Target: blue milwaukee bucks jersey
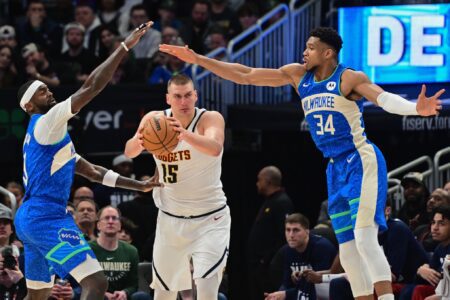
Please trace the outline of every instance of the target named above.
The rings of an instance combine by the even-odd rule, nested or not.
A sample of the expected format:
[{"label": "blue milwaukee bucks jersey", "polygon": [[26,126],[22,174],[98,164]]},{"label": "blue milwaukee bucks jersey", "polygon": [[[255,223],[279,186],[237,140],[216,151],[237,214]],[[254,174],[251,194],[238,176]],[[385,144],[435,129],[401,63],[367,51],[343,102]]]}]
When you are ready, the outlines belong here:
[{"label": "blue milwaukee bucks jersey", "polygon": [[312,138],[317,146],[323,153],[325,157],[337,157],[343,154],[353,151],[367,142],[364,130],[364,123],[362,118],[363,106],[363,101],[354,101],[346,99],[340,92],[340,83],[341,75],[346,69],[343,65],[339,64],[332,75],[328,78],[319,82],[314,81],[314,72],[307,72],[298,87],[298,91],[301,98],[302,105]]},{"label": "blue milwaukee bucks jersey", "polygon": [[23,146],[23,180],[25,191],[24,202],[31,198],[37,198],[44,202],[57,202],[65,206],[69,196],[75,169],[75,150],[69,135],[66,133],[63,139],[54,144],[48,145],[42,145],[38,143],[34,135],[34,130],[36,123],[42,115],[40,114],[35,114],[31,116]]}]

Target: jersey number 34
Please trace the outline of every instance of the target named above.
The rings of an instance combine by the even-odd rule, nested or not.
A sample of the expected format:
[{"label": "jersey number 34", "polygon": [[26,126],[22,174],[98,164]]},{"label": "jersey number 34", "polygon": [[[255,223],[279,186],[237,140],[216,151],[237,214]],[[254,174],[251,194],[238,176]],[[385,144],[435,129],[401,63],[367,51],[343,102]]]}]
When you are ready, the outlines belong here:
[{"label": "jersey number 34", "polygon": [[313,115],[314,119],[317,119],[317,125],[318,129],[316,132],[317,135],[323,135],[326,133],[331,133],[331,135],[334,135],[335,131],[335,129],[333,123],[333,115],[331,114],[329,114],[327,118],[326,116],[326,120],[324,124],[324,116],[322,115]]}]

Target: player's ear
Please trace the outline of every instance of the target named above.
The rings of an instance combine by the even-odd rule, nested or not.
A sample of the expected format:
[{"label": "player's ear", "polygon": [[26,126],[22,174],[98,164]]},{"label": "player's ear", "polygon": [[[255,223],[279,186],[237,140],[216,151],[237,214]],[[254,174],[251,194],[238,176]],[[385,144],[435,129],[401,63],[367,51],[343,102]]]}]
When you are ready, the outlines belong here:
[{"label": "player's ear", "polygon": [[170,100],[169,95],[170,94],[166,93],[166,103],[170,105]]}]

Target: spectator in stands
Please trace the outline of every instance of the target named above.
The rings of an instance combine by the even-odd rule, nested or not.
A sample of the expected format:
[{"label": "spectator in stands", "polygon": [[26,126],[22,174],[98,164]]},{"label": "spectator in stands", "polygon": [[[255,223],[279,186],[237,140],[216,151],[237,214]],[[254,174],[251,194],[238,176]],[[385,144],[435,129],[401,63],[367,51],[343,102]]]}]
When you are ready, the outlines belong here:
[{"label": "spectator in stands", "polygon": [[[153,71],[148,80],[148,84],[167,84],[169,80],[174,76],[181,73],[187,75],[188,77],[192,77],[192,72],[191,65],[186,64],[185,62],[175,57],[176,56],[166,55],[167,59],[167,63],[161,66],[157,66]],[[183,42],[179,37],[176,41],[172,41],[171,45],[175,45],[182,46]]]},{"label": "spectator in stands", "polygon": [[[431,232],[430,224],[419,225],[414,231],[414,234],[419,242],[420,242],[426,251],[432,253],[439,243],[433,239]],[[443,189],[439,188],[432,192],[427,202],[426,208],[430,221],[432,218],[432,213],[434,208],[438,206],[445,205],[450,205],[450,194]]]},{"label": "spectator in stands", "polygon": [[69,49],[62,54],[61,61],[65,66],[63,74],[61,71],[61,81],[66,84],[75,83],[82,83],[86,80],[88,76],[95,68],[98,65],[99,61],[97,57],[83,46],[85,30],[84,26],[76,22],[71,22],[66,25],[64,29],[64,34],[65,40],[68,45]]},{"label": "spectator in stands", "polygon": [[[450,254],[450,206],[443,205],[434,208],[432,215],[431,228],[433,239],[439,242],[439,244],[433,253],[431,260],[429,264],[424,264],[418,268],[417,273],[421,278],[425,280],[428,284],[415,286],[412,295],[413,299],[423,299],[428,296],[433,295],[436,287],[442,277],[442,264],[447,254]],[[411,299],[411,287],[402,292],[402,297],[399,299]]]},{"label": "spectator in stands", "polygon": [[168,26],[176,29],[180,29],[182,25],[181,21],[176,18],[176,2],[173,0],[163,0],[160,4],[158,10],[159,19],[157,19],[152,27],[153,28],[161,32]]},{"label": "spectator in stands", "polygon": [[[121,203],[133,200],[136,194],[135,192],[123,189],[117,188],[108,187],[103,185],[96,185],[94,189],[95,200],[99,208],[102,208],[109,205],[116,207]],[[112,169],[116,172],[125,177],[132,178],[134,177],[133,173],[133,161],[129,158],[122,154],[115,157],[112,162]]]},{"label": "spectator in stands", "polygon": [[27,80],[32,80],[36,79],[41,81],[51,87],[59,86],[60,81],[56,72],[50,62],[47,58],[45,53],[41,46],[37,45],[31,42],[22,48],[22,56],[26,63],[25,72],[27,76]]},{"label": "spectator in stands", "polygon": [[19,260],[20,252],[17,246],[12,243],[14,239],[14,235],[13,218],[11,209],[0,203],[0,299],[24,299],[27,293],[26,282],[23,274],[19,267]]},{"label": "spectator in stands", "polygon": [[116,46],[115,43],[119,35],[118,31],[114,28],[110,26],[106,25],[101,25],[99,28],[100,43],[99,44],[99,61],[103,61],[114,51]]},{"label": "spectator in stands", "polygon": [[205,54],[204,41],[208,32],[210,25],[210,3],[206,0],[195,0],[191,12],[191,17],[183,22],[183,25],[180,29],[180,35],[183,41],[192,49],[196,52],[200,54]]},{"label": "spectator in stands", "polygon": [[[61,280],[60,278],[55,278],[55,283],[52,288],[50,297],[47,299],[52,300],[69,300],[74,299],[74,291],[69,281],[65,280]],[[79,297],[79,293],[77,296]]]},{"label": "spectator in stands", "polygon": [[102,25],[103,25],[114,28],[117,32],[119,24],[119,20],[121,15],[120,10],[119,12],[120,5],[118,0],[103,0],[99,1],[99,10],[97,14]]},{"label": "spectator in stands", "polygon": [[95,201],[94,198],[94,194],[91,188],[90,188],[86,186],[82,186],[78,188],[77,188],[74,192],[72,200],[74,206],[77,206],[80,201],[86,199]]},{"label": "spectator in stands", "polygon": [[328,211],[328,199],[327,199],[323,201],[322,201],[320,206],[319,215],[318,215],[316,228],[323,227],[325,227],[332,228],[331,221]]},{"label": "spectator in stands", "polygon": [[[133,200],[119,204],[118,207],[121,212],[122,216],[127,218],[137,225],[135,236],[133,237],[134,245],[138,248],[141,260],[143,260],[146,253],[143,252],[144,245],[149,238],[153,238],[149,243],[152,247],[153,243],[154,235],[156,228],[156,222],[158,211],[152,197],[152,193],[144,193],[138,192],[136,196]],[[142,176],[140,180],[145,180],[150,179],[150,176]]]},{"label": "spectator in stands", "polygon": [[236,34],[239,28],[238,20],[234,11],[230,8],[228,0],[211,0],[211,13],[210,18],[213,25],[221,27],[227,38]]},{"label": "spectator in stands", "polygon": [[102,267],[108,280],[108,289],[105,295],[107,299],[131,299],[132,295],[137,291],[138,281],[138,265],[139,261],[138,252],[134,246],[119,240],[119,233],[121,229],[121,216],[119,210],[111,206],[106,206],[99,211],[97,228],[99,233],[98,239],[89,243]]},{"label": "spectator in stands", "polygon": [[255,4],[251,3],[244,3],[237,11],[240,28],[237,33],[240,33],[244,31],[255,24],[256,24],[257,21],[259,17],[259,13],[258,9]]},{"label": "spectator in stands", "polygon": [[22,203],[24,192],[23,186],[19,183],[14,181],[11,181],[7,183],[6,188],[12,193],[13,193],[16,199],[16,205],[18,209]]},{"label": "spectator in stands", "polygon": [[[227,46],[228,40],[227,42],[227,37],[223,28],[219,26],[212,26],[205,40],[205,48],[207,52],[210,52],[218,48],[222,47],[226,48]],[[226,57],[223,55],[220,57],[214,57],[217,59],[222,59]]]},{"label": "spectator in stands", "polygon": [[[159,45],[161,42],[161,33],[151,27],[147,32],[141,39],[140,43],[135,46],[132,50],[136,59],[148,59],[152,57],[158,50]],[[130,23],[129,27],[132,31],[141,24],[149,21],[148,15],[146,9],[144,5],[139,4],[132,7],[130,13]],[[122,36],[126,36],[130,33],[128,32]]]},{"label": "spectator in stands", "polygon": [[428,224],[429,218],[426,212],[426,202],[429,196],[429,192],[423,180],[423,174],[416,172],[412,172],[405,175],[402,179],[401,184],[404,189],[404,194],[405,202],[400,209],[398,213],[397,217],[409,225],[412,230],[423,224]]},{"label": "spectator in stands", "polygon": [[13,52],[12,48],[7,45],[0,45],[0,88],[12,87],[17,85],[19,82],[19,78],[18,74],[17,69],[13,61]]},{"label": "spectator in stands", "polygon": [[[92,54],[98,55],[99,47],[99,36],[98,27],[101,25],[100,20],[94,11],[93,7],[87,3],[81,1],[76,5],[75,12],[75,21],[79,23],[84,26],[85,30],[84,39],[84,47],[89,50]],[[62,51],[66,51],[68,47],[66,43]]]},{"label": "spectator in stands", "polygon": [[67,202],[66,209],[69,214],[73,216],[72,217],[74,218],[75,221],[75,212],[76,210],[74,204],[71,202]]},{"label": "spectator in stands", "polygon": [[13,27],[9,25],[5,25],[0,27],[0,46],[6,45],[10,47],[12,49],[13,53],[13,57],[16,61],[17,60],[19,56],[18,42],[16,38],[16,33],[14,27]]},{"label": "spectator in stands", "polygon": [[75,221],[78,227],[84,235],[85,239],[88,241],[92,241],[97,238],[95,230],[96,230],[97,218],[97,208],[96,204],[93,199],[87,198],[79,200],[75,208]]},{"label": "spectator in stands", "polygon": [[450,181],[447,181],[444,186],[443,188],[445,188],[443,189],[450,193]]},{"label": "spectator in stands", "polygon": [[329,270],[337,254],[336,248],[326,239],[322,237],[310,234],[309,229],[309,220],[301,214],[296,213],[288,216],[285,221],[285,232],[287,243],[282,249],[284,258],[284,267],[283,285],[279,291],[265,294],[267,300],[302,299],[308,299],[312,300],[316,299],[316,293],[314,284],[307,282],[305,277],[301,274],[306,270],[312,269],[313,271]]},{"label": "spectator in stands", "polygon": [[292,201],[282,186],[282,173],[276,166],[266,166],[259,171],[256,184],[258,194],[264,198],[264,202],[260,208],[250,232],[247,245],[248,276],[249,290],[252,299],[260,299],[264,292],[268,290],[269,266],[273,256],[282,245],[286,242],[287,236],[285,236],[285,218],[295,210]]},{"label": "spectator in stands", "polygon": [[119,240],[123,241],[127,243],[131,244],[137,248],[135,244],[133,243],[135,234],[138,227],[134,222],[129,219],[125,217],[121,217],[121,230],[119,233]]},{"label": "spectator in stands", "polygon": [[[174,43],[179,39],[180,39],[178,30],[172,27],[168,26],[167,26],[163,28],[162,33],[162,38],[161,42],[164,44],[169,44]],[[167,64],[168,62],[168,57],[167,55],[163,53],[158,51],[159,52],[156,52],[152,59],[152,67],[154,68],[157,66],[162,66]]]},{"label": "spectator in stands", "polygon": [[22,22],[19,23],[17,28],[18,40],[22,46],[32,43],[39,45],[44,48],[51,57],[58,57],[61,53],[62,31],[61,26],[47,17],[46,9],[42,0],[30,0],[28,3],[26,13],[26,19]]}]

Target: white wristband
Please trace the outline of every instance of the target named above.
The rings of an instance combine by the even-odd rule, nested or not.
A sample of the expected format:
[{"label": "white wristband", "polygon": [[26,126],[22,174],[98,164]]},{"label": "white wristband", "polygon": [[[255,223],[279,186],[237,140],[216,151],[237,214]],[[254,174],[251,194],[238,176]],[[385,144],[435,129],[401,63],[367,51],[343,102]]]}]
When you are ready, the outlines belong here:
[{"label": "white wristband", "polygon": [[382,92],[377,98],[377,104],[381,107],[386,111],[394,114],[405,115],[418,115],[416,108],[416,104],[405,99],[398,95],[387,92]]},{"label": "white wristband", "polygon": [[128,52],[129,52],[129,49],[124,42],[121,42],[121,46]]},{"label": "white wristband", "polygon": [[111,170],[108,170],[105,174],[103,178],[102,184],[106,186],[115,187],[116,185],[117,178],[119,177],[119,174]]}]

